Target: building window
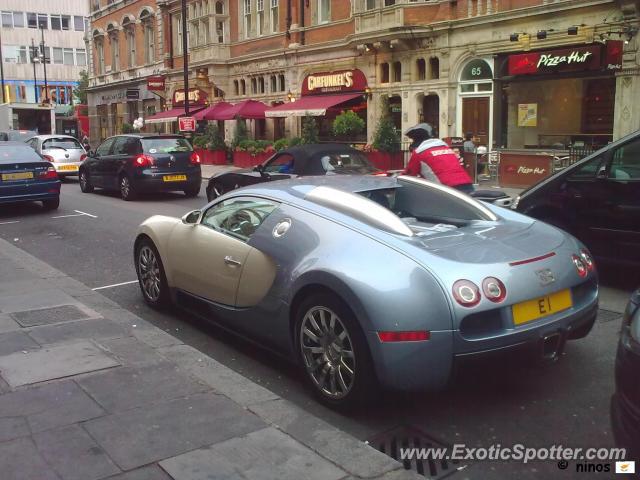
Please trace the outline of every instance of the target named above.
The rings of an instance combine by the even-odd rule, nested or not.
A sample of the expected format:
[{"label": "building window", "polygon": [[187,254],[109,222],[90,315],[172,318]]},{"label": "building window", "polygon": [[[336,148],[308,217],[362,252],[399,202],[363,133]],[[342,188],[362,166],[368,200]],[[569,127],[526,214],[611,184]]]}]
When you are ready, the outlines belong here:
[{"label": "building window", "polygon": [[60,15],[51,15],[51,29],[54,30],[60,30],[62,29],[61,24],[61,20]]},{"label": "building window", "polygon": [[270,92],[273,93],[278,91],[277,86],[277,79],[275,75],[271,75],[270,78]]},{"label": "building window", "polygon": [[257,31],[257,35],[260,36],[264,34],[264,0],[257,0],[257,25],[256,23]]},{"label": "building window", "polygon": [[23,46],[3,45],[2,53],[3,55],[3,61],[7,63],[27,63],[27,47]]},{"label": "building window", "polygon": [[330,0],[318,0],[318,23],[328,23],[330,20]]},{"label": "building window", "polygon": [[244,79],[241,79],[240,82],[240,94],[242,95],[246,95],[246,83]]},{"label": "building window", "polygon": [[258,80],[258,93],[264,94],[265,92],[265,84],[264,79],[263,77],[259,77]]},{"label": "building window", "polygon": [[251,88],[251,94],[256,94],[257,92],[257,85],[256,78],[251,78],[250,82]]},{"label": "building window", "polygon": [[380,83],[389,83],[390,74],[389,64],[385,62],[380,65]]},{"label": "building window", "polygon": [[224,43],[224,21],[217,21],[216,24],[216,31],[217,39],[218,43]]},{"label": "building window", "polygon": [[219,15],[224,14],[224,3],[221,1],[217,1],[215,5],[215,13]]},{"label": "building window", "polygon": [[39,29],[48,29],[48,23],[49,25],[48,19],[48,15],[46,14],[37,14],[37,24]]},{"label": "building window", "polygon": [[127,58],[127,66],[130,68],[134,67],[136,63],[136,51],[135,28],[135,24],[128,20],[125,22],[123,22],[123,26],[125,33],[126,38]]},{"label": "building window", "polygon": [[27,12],[27,20],[28,28],[38,28],[37,15],[38,14],[34,13],[29,12],[28,14]]},{"label": "building window", "polygon": [[174,54],[182,54],[182,23],[180,14],[174,14],[172,18],[173,18],[174,45]]},{"label": "building window", "polygon": [[366,10],[371,10],[376,8],[377,7],[376,2],[377,4],[377,0],[366,0]]},{"label": "building window", "polygon": [[279,31],[279,6],[278,4],[279,0],[271,0],[270,15],[271,33],[275,33]]},{"label": "building window", "polygon": [[95,46],[96,50],[96,63],[95,67],[98,75],[103,75],[105,70],[104,47],[104,41],[101,39],[97,39],[99,40],[94,39]]},{"label": "building window", "polygon": [[11,12],[4,12],[4,10],[1,14],[2,18],[2,27],[5,28],[13,28],[13,16]]},{"label": "building window", "polygon": [[73,48],[64,48],[63,51],[63,61],[64,65],[74,65],[74,53]]},{"label": "building window", "polygon": [[2,15],[2,28],[22,28],[25,26],[24,19],[24,12],[18,12],[14,11],[14,12],[3,11],[1,15]]},{"label": "building window", "polygon": [[74,23],[74,30],[77,31],[84,31],[84,17],[80,16],[75,16],[73,17]]},{"label": "building window", "polygon": [[386,7],[395,5],[395,0],[384,0],[384,6]]},{"label": "building window", "polygon": [[283,92],[285,91],[285,78],[284,74],[280,74],[279,77],[279,81],[280,91]]},{"label": "building window", "polygon": [[393,81],[396,82],[401,82],[402,80],[402,65],[400,61],[397,61],[393,63]]},{"label": "building window", "polygon": [[416,79],[419,80],[426,80],[426,63],[424,59],[421,58],[416,60]]},{"label": "building window", "polygon": [[53,56],[53,63],[56,64],[63,64],[63,48],[54,47],[52,48]]},{"label": "building window", "polygon": [[85,66],[87,65],[86,60],[86,50],[84,49],[76,49],[76,65],[81,66]]},{"label": "building window", "polygon": [[244,6],[243,14],[244,18],[244,34],[245,38],[249,38],[251,34],[251,0],[244,0],[243,4]]},{"label": "building window", "polygon": [[235,80],[233,81],[234,95],[239,95],[239,85],[238,80]]},{"label": "building window", "polygon": [[430,79],[439,79],[440,77],[440,71],[439,60],[437,57],[433,57],[429,59],[430,75]]},{"label": "building window", "polygon": [[[145,64],[152,64],[155,60],[155,39],[154,20],[155,18],[152,13],[145,9],[140,15],[140,19],[142,23],[144,38],[144,60]],[[180,32],[181,30],[181,21],[180,23]],[[180,45],[181,47],[181,40]]]},{"label": "building window", "polygon": [[117,72],[120,68],[119,55],[119,40],[116,33],[111,35],[110,39],[111,47],[111,72],[113,73]]}]

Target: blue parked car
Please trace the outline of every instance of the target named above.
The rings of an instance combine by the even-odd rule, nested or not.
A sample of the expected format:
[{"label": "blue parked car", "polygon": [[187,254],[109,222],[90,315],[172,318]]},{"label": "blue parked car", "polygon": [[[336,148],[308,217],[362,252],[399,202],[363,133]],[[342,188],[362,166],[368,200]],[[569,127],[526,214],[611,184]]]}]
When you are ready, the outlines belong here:
[{"label": "blue parked car", "polygon": [[27,144],[20,142],[7,141],[0,143],[0,204],[34,201],[41,201],[45,209],[51,210],[58,209],[61,183],[54,167],[50,162],[46,161]]}]

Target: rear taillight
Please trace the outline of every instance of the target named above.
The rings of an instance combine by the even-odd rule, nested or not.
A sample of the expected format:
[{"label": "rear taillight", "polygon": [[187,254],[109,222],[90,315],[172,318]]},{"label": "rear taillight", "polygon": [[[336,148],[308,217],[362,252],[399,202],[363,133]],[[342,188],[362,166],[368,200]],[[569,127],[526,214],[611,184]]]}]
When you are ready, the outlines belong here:
[{"label": "rear taillight", "polygon": [[377,176],[388,176],[388,173],[385,171],[377,171],[375,172],[374,172],[370,175]]},{"label": "rear taillight", "polygon": [[393,342],[407,342],[424,341],[429,340],[430,336],[430,331],[388,331],[384,332],[377,332],[380,341],[384,343]]},{"label": "rear taillight", "polygon": [[52,156],[48,155],[42,155],[43,159],[50,162],[55,162],[55,160]]},{"label": "rear taillight", "polygon": [[54,167],[48,167],[47,170],[40,171],[39,174],[38,178],[41,179],[57,179],[58,177],[57,173]]},{"label": "rear taillight", "polygon": [[154,158],[149,155],[143,154],[142,155],[138,155],[135,159],[135,165],[141,167],[148,167],[153,165],[154,163]]},{"label": "rear taillight", "polygon": [[482,285],[482,290],[485,297],[489,300],[495,303],[499,303],[503,301],[506,297],[506,288],[504,284],[498,279],[494,277],[488,277],[483,280]]},{"label": "rear taillight", "polygon": [[81,154],[80,161],[84,161],[87,157],[87,155],[85,154]]},{"label": "rear taillight", "polygon": [[455,299],[459,304],[465,307],[472,307],[478,304],[481,298],[480,291],[477,285],[470,281],[462,279],[455,282],[452,289],[452,292]]},{"label": "rear taillight", "polygon": [[587,249],[584,248],[580,250],[580,256],[589,271],[591,271],[595,270],[595,263],[590,253]]},{"label": "rear taillight", "polygon": [[201,160],[199,154],[195,152],[192,152],[190,158],[190,162],[195,165],[201,163]]},{"label": "rear taillight", "polygon": [[582,258],[576,255],[572,255],[572,260],[579,276],[582,277],[586,277],[588,273],[588,268],[586,264],[582,259]]}]

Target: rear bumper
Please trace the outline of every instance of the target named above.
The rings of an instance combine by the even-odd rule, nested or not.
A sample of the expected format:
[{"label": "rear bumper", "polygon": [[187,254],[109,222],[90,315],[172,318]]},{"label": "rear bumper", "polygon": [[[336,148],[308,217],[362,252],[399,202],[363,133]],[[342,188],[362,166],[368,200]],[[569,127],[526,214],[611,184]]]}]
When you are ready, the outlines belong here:
[{"label": "rear bumper", "polygon": [[[79,168],[82,162],[69,162],[65,163],[61,162],[59,163],[52,163],[59,177],[74,176],[79,176]],[[74,169],[68,169],[72,167]]]},{"label": "rear bumper", "polygon": [[0,203],[13,203],[35,201],[39,201],[57,198],[60,194],[60,180],[49,182],[43,182],[26,186],[24,185],[0,185]]},{"label": "rear bumper", "polygon": [[[147,169],[134,175],[132,179],[132,183],[135,189],[142,192],[163,191],[174,191],[192,189],[201,186],[202,178],[200,168],[191,171],[165,172],[156,172]],[[168,175],[174,176],[179,175],[184,175],[187,179],[184,181],[165,181],[164,177]]]}]

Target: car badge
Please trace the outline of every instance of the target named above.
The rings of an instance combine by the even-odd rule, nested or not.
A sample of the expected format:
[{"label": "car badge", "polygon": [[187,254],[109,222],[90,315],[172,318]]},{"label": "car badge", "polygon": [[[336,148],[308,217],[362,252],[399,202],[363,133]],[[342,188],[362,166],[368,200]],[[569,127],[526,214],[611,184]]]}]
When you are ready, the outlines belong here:
[{"label": "car badge", "polygon": [[67,154],[69,153],[65,154],[65,158],[69,158],[69,154]]},{"label": "car badge", "polygon": [[292,223],[290,218],[285,218],[277,224],[274,228],[272,232],[273,237],[278,238],[279,238],[285,235],[291,226]]},{"label": "car badge", "polygon": [[535,272],[538,277],[540,281],[540,285],[542,286],[546,286],[551,284],[555,282],[555,277],[553,273],[550,269],[543,269]]}]

